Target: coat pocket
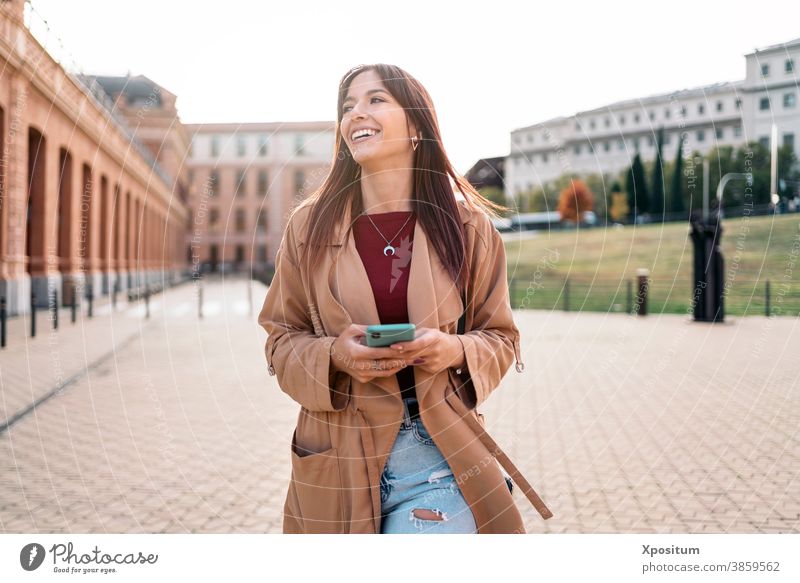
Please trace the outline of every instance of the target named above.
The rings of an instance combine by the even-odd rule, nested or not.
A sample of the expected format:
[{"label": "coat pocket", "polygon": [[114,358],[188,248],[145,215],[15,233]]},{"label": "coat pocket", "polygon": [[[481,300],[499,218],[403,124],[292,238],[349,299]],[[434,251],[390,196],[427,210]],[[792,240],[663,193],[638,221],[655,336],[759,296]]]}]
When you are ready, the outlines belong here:
[{"label": "coat pocket", "polygon": [[291,450],[292,480],[295,496],[293,500],[297,506],[294,518],[303,526],[303,533],[345,533],[342,517],[343,498],[342,485],[337,448],[333,447],[318,453],[311,453],[298,446],[296,439],[296,428],[292,437]]}]

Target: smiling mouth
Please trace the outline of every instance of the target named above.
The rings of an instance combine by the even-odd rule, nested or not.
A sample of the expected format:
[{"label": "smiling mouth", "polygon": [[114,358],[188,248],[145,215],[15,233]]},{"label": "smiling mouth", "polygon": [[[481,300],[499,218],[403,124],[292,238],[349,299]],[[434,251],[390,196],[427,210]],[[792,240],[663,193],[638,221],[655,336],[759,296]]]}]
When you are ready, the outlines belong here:
[{"label": "smiling mouth", "polygon": [[353,140],[353,143],[360,143],[368,140],[378,136],[381,132],[377,131],[375,134],[371,135],[362,136]]}]

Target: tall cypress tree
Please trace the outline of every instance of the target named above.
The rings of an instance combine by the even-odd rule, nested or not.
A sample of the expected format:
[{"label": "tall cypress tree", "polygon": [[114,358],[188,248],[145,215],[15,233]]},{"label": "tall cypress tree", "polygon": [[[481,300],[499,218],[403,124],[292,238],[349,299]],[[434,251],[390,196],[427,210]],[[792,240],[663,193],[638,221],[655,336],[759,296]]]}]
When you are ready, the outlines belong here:
[{"label": "tall cypress tree", "polygon": [[675,213],[683,213],[685,210],[683,198],[684,196],[683,192],[682,153],[683,135],[679,134],[678,144],[672,178],[672,185],[670,195],[671,210]]},{"label": "tall cypress tree", "polygon": [[658,131],[657,137],[656,154],[654,162],[654,166],[652,188],[652,198],[650,210],[655,220],[659,221],[663,221],[664,211],[664,195],[663,172],[663,161],[662,156],[664,133],[663,126]]},{"label": "tall cypress tree", "polygon": [[626,176],[626,186],[628,195],[629,207],[634,223],[639,215],[649,210],[647,189],[644,169],[638,151]]}]

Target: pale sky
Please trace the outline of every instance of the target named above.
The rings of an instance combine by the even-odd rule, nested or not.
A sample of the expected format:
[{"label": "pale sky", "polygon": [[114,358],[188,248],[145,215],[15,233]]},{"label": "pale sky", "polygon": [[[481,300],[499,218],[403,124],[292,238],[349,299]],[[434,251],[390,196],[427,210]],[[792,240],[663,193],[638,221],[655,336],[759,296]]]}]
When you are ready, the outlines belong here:
[{"label": "pale sky", "polygon": [[446,149],[457,171],[463,174],[480,158],[509,154],[509,131],[558,116],[566,116],[621,100],[744,78],[746,52],[800,37],[800,10],[794,2],[773,0],[716,2],[670,1],[659,7],[649,2],[526,2],[505,0],[444,2],[409,0],[398,2],[358,1],[268,2],[251,0],[193,1],[32,0],[32,5],[51,27],[48,35],[39,17],[32,18],[40,41],[47,35],[46,48],[69,68],[102,75],[143,74],[178,96],[177,105],[183,123],[313,121],[335,121],[337,84],[345,71],[360,63],[385,62],[400,66],[423,83],[433,98]]}]

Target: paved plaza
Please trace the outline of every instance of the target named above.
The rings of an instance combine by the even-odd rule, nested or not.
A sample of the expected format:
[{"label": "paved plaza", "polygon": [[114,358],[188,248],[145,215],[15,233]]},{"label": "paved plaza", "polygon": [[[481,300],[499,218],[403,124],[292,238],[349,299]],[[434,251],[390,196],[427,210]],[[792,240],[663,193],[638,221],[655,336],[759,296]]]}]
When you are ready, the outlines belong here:
[{"label": "paved plaza", "polygon": [[[255,322],[267,287],[237,278],[204,282],[202,319],[198,317],[198,288],[192,281],[151,297],[149,320],[141,302],[98,307],[91,321],[82,314],[74,325],[63,309],[57,334],[40,314],[37,338],[29,339],[24,318],[10,321],[8,346],[0,352],[0,424],[9,424],[0,434],[0,532],[7,533],[219,533],[223,532],[280,533],[282,506],[290,472],[289,443],[299,407],[279,390],[275,376],[268,376],[262,348],[267,334]],[[757,533],[800,532],[800,398],[796,351],[800,341],[798,318],[732,317],[722,324],[697,324],[688,316],[517,311],[516,320],[523,333],[524,374],[511,370],[482,410],[489,430],[552,510],[554,517],[544,522],[517,488],[514,493],[530,533]]]}]

